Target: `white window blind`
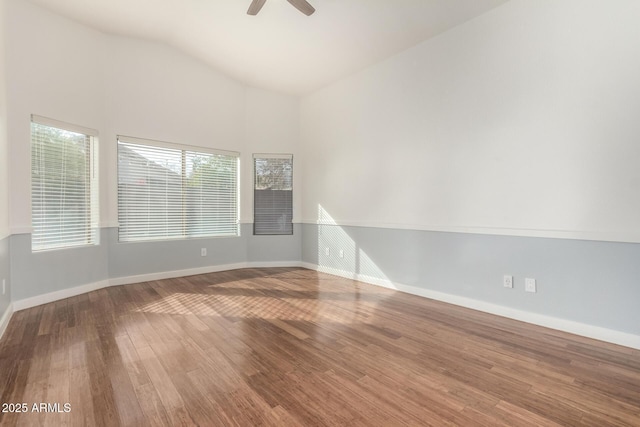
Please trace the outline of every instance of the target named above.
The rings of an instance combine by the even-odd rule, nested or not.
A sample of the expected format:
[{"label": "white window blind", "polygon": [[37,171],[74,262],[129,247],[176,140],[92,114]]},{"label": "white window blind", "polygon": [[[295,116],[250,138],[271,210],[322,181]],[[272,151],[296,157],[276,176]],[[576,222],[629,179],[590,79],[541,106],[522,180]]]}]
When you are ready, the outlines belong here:
[{"label": "white window blind", "polygon": [[288,235],[293,234],[292,213],[292,155],[254,154],[254,235]]},{"label": "white window blind", "polygon": [[226,152],[207,152],[176,145],[120,136],[118,140],[118,208],[120,241],[134,241],[213,236],[237,236],[239,231],[238,210],[238,153]]},{"label": "white window blind", "polygon": [[32,251],[38,251],[94,244],[98,244],[98,183],[97,132],[79,127],[32,115],[31,132],[31,165],[32,239]]}]

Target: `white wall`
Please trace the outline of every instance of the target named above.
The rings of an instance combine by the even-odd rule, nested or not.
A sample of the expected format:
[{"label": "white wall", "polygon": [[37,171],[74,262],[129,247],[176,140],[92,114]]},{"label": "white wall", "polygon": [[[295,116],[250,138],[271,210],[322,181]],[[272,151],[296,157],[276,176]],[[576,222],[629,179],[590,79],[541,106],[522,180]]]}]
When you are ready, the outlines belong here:
[{"label": "white wall", "polygon": [[6,86],[6,73],[5,50],[5,0],[0,0],[0,240],[9,235],[9,209],[8,205],[9,177],[8,167],[9,163],[9,150],[7,136]]},{"label": "white wall", "polygon": [[112,121],[107,126],[105,138],[108,146],[109,176],[109,216],[112,226],[117,226],[117,188],[115,184],[117,154],[115,141],[118,134],[191,145],[241,152],[244,148],[243,134],[244,116],[244,87],[232,80],[215,72],[209,68],[166,46],[127,38],[109,37],[107,41],[107,54],[110,58],[106,81],[106,116]]},{"label": "white wall", "polygon": [[[9,0],[7,13],[12,18],[8,21],[7,78],[10,83],[8,101],[12,159],[10,172],[13,184],[10,194],[10,218],[13,232],[30,232],[30,114],[36,114],[96,129],[100,132],[101,182],[101,222],[103,226],[115,226],[117,222],[116,135],[120,134],[198,146],[238,151],[242,153],[241,221],[251,221],[252,179],[245,172],[251,170],[251,152],[296,152],[298,142],[298,110],[296,98],[248,88],[183,54],[161,44],[103,34],[21,0]],[[266,121],[252,116],[268,112],[270,120]]]},{"label": "white wall", "polygon": [[[245,137],[246,143],[242,158],[244,167],[241,179],[246,183],[253,183],[253,153],[294,154],[294,176],[293,223],[299,222],[300,216],[302,188],[301,175],[301,169],[298,162],[299,126],[299,98],[290,96],[277,94],[259,89],[247,89],[246,106]],[[244,218],[251,219],[253,210],[253,191],[248,191],[243,194],[242,205],[247,208],[243,210],[250,213]]]},{"label": "white wall", "polygon": [[12,184],[10,194],[10,219],[12,232],[29,232],[31,223],[30,200],[30,115],[35,114],[99,130],[103,129],[104,104],[103,99],[104,64],[107,59],[103,53],[104,36],[44,11],[27,2],[10,0],[7,3],[7,62],[9,139],[11,143],[11,153],[10,176]]},{"label": "white wall", "polygon": [[640,242],[640,143],[640,121],[636,118],[640,107],[640,2],[633,0],[600,1],[596,0],[513,0],[491,12],[302,99],[301,123],[304,193],[302,215],[305,222],[317,222],[319,205],[339,224],[631,241]]}]

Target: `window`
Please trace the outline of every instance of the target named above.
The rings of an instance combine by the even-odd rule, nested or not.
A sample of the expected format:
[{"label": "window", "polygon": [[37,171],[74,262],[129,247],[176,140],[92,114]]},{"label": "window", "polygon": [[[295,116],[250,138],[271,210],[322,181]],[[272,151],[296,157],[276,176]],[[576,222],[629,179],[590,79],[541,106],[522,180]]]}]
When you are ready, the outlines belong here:
[{"label": "window", "polygon": [[293,234],[292,213],[292,155],[285,155],[254,154],[254,235],[288,235]]},{"label": "window", "polygon": [[120,241],[135,241],[214,236],[235,236],[239,235],[238,206],[238,153],[200,149],[192,150],[184,146],[129,137],[118,136],[118,209]]},{"label": "window", "polygon": [[97,132],[95,131],[37,116],[32,116],[31,129],[31,163],[32,241],[32,251],[38,251],[94,244],[98,244],[98,183]]}]

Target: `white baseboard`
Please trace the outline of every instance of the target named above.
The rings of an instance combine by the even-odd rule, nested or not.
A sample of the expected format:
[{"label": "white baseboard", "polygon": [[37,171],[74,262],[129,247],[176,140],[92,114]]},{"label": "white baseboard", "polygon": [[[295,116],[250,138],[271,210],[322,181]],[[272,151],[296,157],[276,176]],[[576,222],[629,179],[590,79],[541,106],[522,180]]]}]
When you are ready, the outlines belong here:
[{"label": "white baseboard", "polygon": [[108,280],[101,280],[103,281],[96,282],[52,292],[18,300],[13,302],[14,311],[18,311],[71,297],[104,288],[110,285]]},{"label": "white baseboard", "polygon": [[354,273],[304,262],[292,261],[286,262],[249,262],[229,264],[114,278],[32,297],[13,302],[0,320],[0,338],[4,331],[13,312],[56,301],[111,286],[123,285],[150,281],[245,268],[298,267],[302,267],[399,291],[505,317],[574,334],[636,349],[640,349],[640,336],[618,331],[573,321],[511,308],[473,299],[403,284],[393,282],[389,280]]},{"label": "white baseboard", "polygon": [[393,282],[389,280],[377,278],[303,262],[302,267],[387,288],[480,311],[553,329],[598,340],[636,349],[640,349],[640,336],[610,329],[540,314],[520,310],[473,299],[412,286]]},{"label": "white baseboard", "polygon": [[13,309],[13,304],[10,303],[6,310],[0,319],[0,339],[2,339],[4,332],[5,332],[10,320],[14,310]]},{"label": "white baseboard", "polygon": [[246,268],[265,268],[288,267],[300,267],[302,262],[293,261],[279,262],[246,262],[230,264],[211,266],[188,269],[162,272],[115,278],[109,279],[109,286],[114,286],[121,285],[173,278],[231,270]]},{"label": "white baseboard", "polygon": [[154,273],[114,278],[78,286],[23,299],[19,300],[13,302],[13,310],[18,311],[86,293],[111,286],[115,286],[180,277],[246,268],[264,268],[287,267],[302,267],[301,262],[295,261],[283,262],[248,262],[220,265]]},{"label": "white baseboard", "polygon": [[145,274],[113,278],[109,279],[109,286],[113,286],[130,284],[151,281],[174,278],[222,271],[239,269],[248,267],[248,263],[235,263],[233,264],[229,264],[213,266],[202,267],[187,269]]}]

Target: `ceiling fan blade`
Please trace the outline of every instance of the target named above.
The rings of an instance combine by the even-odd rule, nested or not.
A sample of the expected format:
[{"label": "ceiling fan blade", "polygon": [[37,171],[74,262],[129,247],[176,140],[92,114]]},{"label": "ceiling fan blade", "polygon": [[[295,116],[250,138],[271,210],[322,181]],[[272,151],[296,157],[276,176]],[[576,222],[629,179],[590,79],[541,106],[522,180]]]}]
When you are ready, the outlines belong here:
[{"label": "ceiling fan blade", "polygon": [[266,1],[267,0],[253,0],[248,9],[247,12],[248,15],[256,15],[261,9]]},{"label": "ceiling fan blade", "polygon": [[286,0],[301,12],[308,16],[309,16],[315,12],[315,11],[314,7],[309,4],[306,0]]}]

